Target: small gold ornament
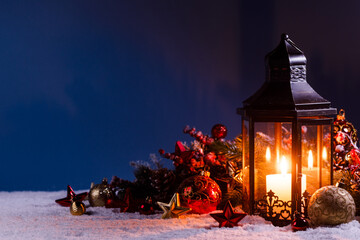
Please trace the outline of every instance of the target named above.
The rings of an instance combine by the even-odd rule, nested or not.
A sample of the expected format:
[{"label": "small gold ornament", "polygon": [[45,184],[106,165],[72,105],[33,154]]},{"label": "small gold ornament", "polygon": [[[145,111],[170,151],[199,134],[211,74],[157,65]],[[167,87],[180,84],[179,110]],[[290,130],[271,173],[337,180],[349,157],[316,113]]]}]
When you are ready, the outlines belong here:
[{"label": "small gold ornament", "polygon": [[308,212],[312,227],[313,226],[332,225],[336,225],[352,221],[355,217],[355,211],[356,209],[354,200],[350,193],[344,189],[334,186],[326,186],[317,190],[312,196],[310,200],[308,208]]},{"label": "small gold ornament", "polygon": [[73,215],[81,215],[85,213],[86,211],[85,204],[80,201],[73,201],[71,204],[70,209],[70,213]]},{"label": "small gold ornament", "polygon": [[175,193],[172,198],[170,202],[171,203],[165,204],[167,203],[157,202],[157,203],[164,212],[163,216],[162,214],[162,219],[175,218],[179,218],[181,214],[182,215],[192,210],[190,209],[192,208],[181,207],[180,205],[179,194],[177,193]]}]

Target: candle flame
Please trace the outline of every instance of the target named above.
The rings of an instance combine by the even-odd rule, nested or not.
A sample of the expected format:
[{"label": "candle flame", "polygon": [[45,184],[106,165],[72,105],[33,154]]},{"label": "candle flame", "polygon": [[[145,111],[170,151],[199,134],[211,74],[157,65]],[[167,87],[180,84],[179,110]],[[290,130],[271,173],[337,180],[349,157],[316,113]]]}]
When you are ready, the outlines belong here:
[{"label": "candle flame", "polygon": [[279,150],[276,151],[277,157],[277,164],[279,164],[280,163]]},{"label": "candle flame", "polygon": [[313,168],[313,157],[312,150],[309,150],[308,161],[308,168],[311,169]]},{"label": "candle flame", "polygon": [[282,156],[280,164],[280,168],[281,174],[286,174],[288,169],[288,164],[286,158],[283,156]]},{"label": "candle flame", "polygon": [[327,151],[326,147],[323,147],[322,154],[322,156],[323,160],[327,160]]},{"label": "candle flame", "polygon": [[267,146],[266,151],[265,157],[267,162],[269,162],[271,158],[270,148],[268,147]]}]

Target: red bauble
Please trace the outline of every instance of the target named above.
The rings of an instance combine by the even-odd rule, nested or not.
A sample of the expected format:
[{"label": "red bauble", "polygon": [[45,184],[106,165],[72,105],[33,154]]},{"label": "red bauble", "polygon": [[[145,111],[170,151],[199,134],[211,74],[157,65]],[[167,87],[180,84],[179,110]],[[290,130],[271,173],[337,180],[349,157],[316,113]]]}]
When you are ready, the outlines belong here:
[{"label": "red bauble", "polygon": [[146,201],[142,203],[139,208],[139,213],[145,215],[150,215],[155,213],[154,209],[154,205],[153,205],[151,197],[149,197],[145,200]]},{"label": "red bauble", "polygon": [[297,231],[305,231],[309,226],[308,221],[298,213],[296,211],[294,220],[293,220],[291,225],[292,229],[292,231],[296,232]]},{"label": "red bauble", "polygon": [[201,214],[205,214],[214,211],[219,203],[220,203],[222,194],[219,185],[213,180],[209,177],[205,176],[194,176],[184,180],[180,185],[178,189],[180,196],[181,205],[185,207],[189,207],[193,210],[189,213]]},{"label": "red bauble", "polygon": [[152,204],[146,203],[142,203],[144,204],[141,204],[139,209],[139,213],[145,215],[150,215],[155,213],[154,210],[154,208]]},{"label": "red bauble", "polygon": [[218,139],[222,139],[226,137],[227,135],[227,129],[225,125],[221,124],[217,124],[213,126],[211,132],[213,138]]}]

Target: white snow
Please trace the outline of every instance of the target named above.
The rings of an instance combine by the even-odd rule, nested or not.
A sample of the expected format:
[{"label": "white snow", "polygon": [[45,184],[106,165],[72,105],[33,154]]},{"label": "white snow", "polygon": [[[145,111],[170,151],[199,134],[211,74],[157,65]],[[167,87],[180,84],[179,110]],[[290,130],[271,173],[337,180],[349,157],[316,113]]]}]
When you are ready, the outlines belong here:
[{"label": "white snow", "polygon": [[70,214],[69,208],[59,206],[53,200],[65,197],[66,191],[56,192],[0,192],[0,239],[127,239],[134,239],[138,240],[145,239],[212,239],[254,239],[258,240],[269,239],[284,239],[299,240],[309,239],[313,240],[322,239],[330,240],[347,239],[360,239],[360,224],[357,220],[334,227],[321,227],[301,232],[292,232],[290,226],[284,227],[275,227],[261,218],[254,216],[247,216],[240,222],[241,226],[230,228],[219,228],[217,222],[208,215],[188,215],[180,219],[161,219],[161,213],[148,216],[141,215],[137,213],[119,213],[117,209],[95,208],[88,207],[88,201],[83,202],[87,205],[87,214],[80,216],[74,216]]}]

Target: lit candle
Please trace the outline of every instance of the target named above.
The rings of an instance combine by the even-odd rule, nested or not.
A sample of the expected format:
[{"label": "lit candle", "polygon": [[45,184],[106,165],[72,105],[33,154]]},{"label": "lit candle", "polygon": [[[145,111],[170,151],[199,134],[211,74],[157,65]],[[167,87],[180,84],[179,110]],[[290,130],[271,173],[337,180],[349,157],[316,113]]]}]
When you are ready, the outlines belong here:
[{"label": "lit candle", "polygon": [[[319,187],[320,175],[319,168],[320,164],[319,159],[318,160],[315,154],[315,158],[314,160],[314,155],[312,151],[313,150],[309,150],[307,158],[307,169],[305,166],[303,169],[303,174],[304,172],[307,176],[308,180],[307,191],[311,193],[315,192]],[[324,154],[323,151],[322,154]],[[318,163],[317,164],[317,165],[314,164]]]},{"label": "lit candle", "polygon": [[308,168],[311,169],[313,168],[313,157],[312,150],[309,150],[308,159]]},{"label": "lit candle", "polygon": [[322,152],[322,156],[323,160],[327,160],[327,150],[325,146],[324,145]]},{"label": "lit candle", "polygon": [[285,157],[283,155],[281,160],[280,167],[280,171],[282,175],[283,173],[283,175],[287,173],[288,167],[288,163]]},{"label": "lit candle", "polygon": [[[284,155],[281,159],[280,165],[279,165],[281,172],[281,174],[275,174],[267,175],[266,178],[266,191],[269,192],[270,190],[274,192],[276,196],[278,196],[280,200],[285,201],[289,201],[291,200],[292,184],[292,174],[288,173],[287,174],[288,167],[288,163]],[[302,192],[304,192],[306,188],[306,176],[304,173],[302,176]]]},{"label": "lit candle", "polygon": [[270,149],[268,146],[266,149],[265,157],[267,162],[270,162],[271,156]]},{"label": "lit candle", "polygon": [[279,197],[280,200],[286,201],[290,201],[291,199],[291,174],[287,174],[287,171],[288,165],[285,157],[283,156],[280,163],[279,167],[281,172],[281,174],[275,174],[267,175],[266,178],[266,190],[268,193],[271,189],[275,194],[275,195]]}]

